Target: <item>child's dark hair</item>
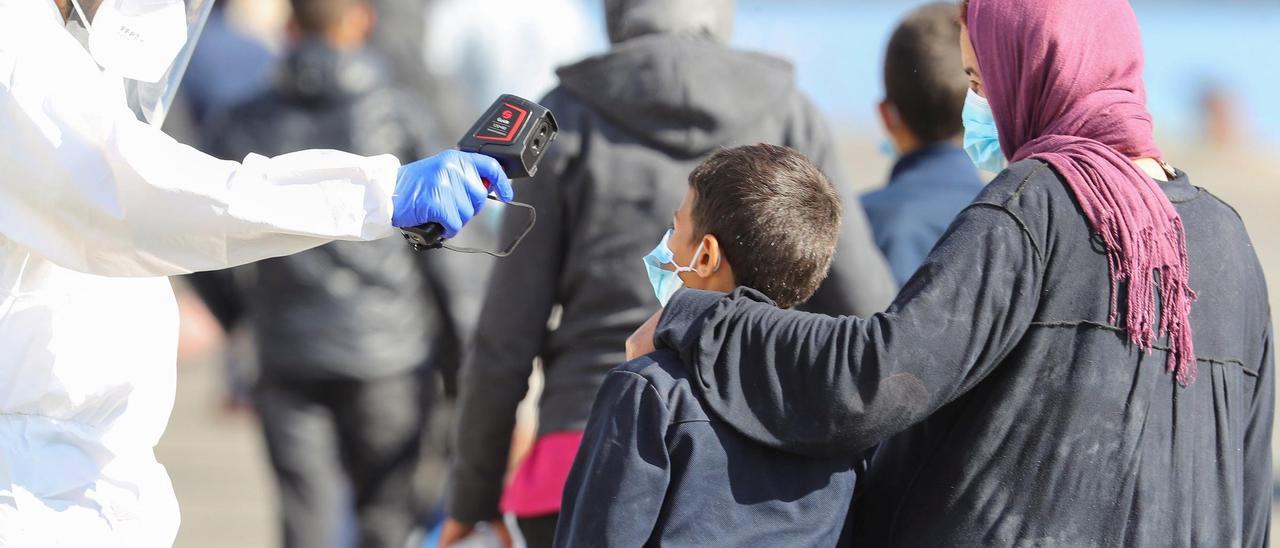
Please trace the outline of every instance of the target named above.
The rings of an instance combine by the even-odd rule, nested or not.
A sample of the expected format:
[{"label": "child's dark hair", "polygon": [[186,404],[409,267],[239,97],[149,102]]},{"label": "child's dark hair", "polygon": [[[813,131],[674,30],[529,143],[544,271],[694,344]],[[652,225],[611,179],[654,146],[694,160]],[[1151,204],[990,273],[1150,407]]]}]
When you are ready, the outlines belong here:
[{"label": "child's dark hair", "polygon": [[961,117],[965,95],[969,86],[968,79],[964,72],[959,42],[960,29],[955,2],[940,2],[926,5],[909,13],[894,32],[887,46],[884,68],[884,82],[887,101],[894,105],[904,123],[916,137],[926,144],[954,138],[963,132]]},{"label": "child's dark hair", "polygon": [[720,150],[690,173],[689,182],[695,194],[692,209],[692,219],[696,238],[709,233],[716,236],[727,260],[731,263],[737,284],[759,290],[785,309],[806,301],[826,277],[831,263],[842,215],[840,199],[827,177],[805,156],[789,148],[763,144]]}]

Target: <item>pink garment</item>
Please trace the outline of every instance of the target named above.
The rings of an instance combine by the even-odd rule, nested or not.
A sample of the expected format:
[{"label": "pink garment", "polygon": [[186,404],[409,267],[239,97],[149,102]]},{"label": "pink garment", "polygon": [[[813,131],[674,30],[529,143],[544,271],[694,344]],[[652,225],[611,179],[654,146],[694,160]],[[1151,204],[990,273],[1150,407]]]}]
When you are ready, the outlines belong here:
[{"label": "pink garment", "polygon": [[521,518],[539,517],[559,512],[565,484],[583,437],[582,431],[547,434],[537,439],[529,453],[521,463],[510,483],[504,491],[499,507],[503,513],[511,513]]},{"label": "pink garment", "polygon": [[[1049,163],[1064,177],[1089,223],[1107,245],[1112,287],[1111,323],[1117,322],[1119,287],[1127,283],[1127,317],[1123,320],[1130,341],[1146,351],[1158,337],[1168,333],[1171,349],[1168,366],[1183,386],[1195,381],[1196,365],[1188,315],[1196,294],[1190,289],[1185,238],[1181,218],[1155,181],[1128,159],[1142,157],[1161,158],[1154,139],[1142,76],[1144,60],[1137,18],[1127,0],[969,0],[967,21],[986,95],[994,115],[1002,147],[1011,162],[1034,157]],[[1155,271],[1159,273],[1162,312],[1157,323]]]}]

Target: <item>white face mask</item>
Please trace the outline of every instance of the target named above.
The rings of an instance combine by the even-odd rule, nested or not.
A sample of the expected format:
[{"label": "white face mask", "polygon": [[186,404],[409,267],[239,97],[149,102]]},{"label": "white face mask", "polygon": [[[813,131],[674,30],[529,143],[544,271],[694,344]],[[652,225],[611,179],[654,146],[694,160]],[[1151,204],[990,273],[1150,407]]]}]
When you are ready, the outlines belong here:
[{"label": "white face mask", "polygon": [[127,104],[139,119],[157,127],[161,126],[174,99],[201,32],[212,10],[215,0],[102,0],[96,11],[89,15],[83,7],[90,0],[71,0],[75,10],[74,19],[67,22],[67,29],[83,44],[94,60],[108,75],[122,78]]},{"label": "white face mask", "polygon": [[104,0],[91,18],[87,17],[78,0],[71,0],[78,15],[89,27],[88,49],[97,63],[105,69],[125,78],[147,83],[158,83],[165,75],[188,40],[187,7],[183,0]]}]

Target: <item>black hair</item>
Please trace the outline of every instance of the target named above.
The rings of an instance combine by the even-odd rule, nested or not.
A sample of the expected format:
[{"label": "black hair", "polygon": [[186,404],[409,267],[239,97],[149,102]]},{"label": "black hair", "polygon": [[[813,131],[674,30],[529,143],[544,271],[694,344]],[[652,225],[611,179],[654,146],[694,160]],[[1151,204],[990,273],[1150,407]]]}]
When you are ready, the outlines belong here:
[{"label": "black hair", "polygon": [[884,68],[884,82],[887,101],[895,106],[903,122],[916,137],[926,144],[954,138],[963,132],[961,117],[965,95],[969,85],[963,66],[959,42],[960,32],[956,3],[940,2],[926,5],[909,13],[894,32],[887,46]]},{"label": "black hair", "polygon": [[827,275],[831,263],[842,215],[841,202],[831,183],[818,167],[800,153],[788,148],[764,144],[721,150],[694,169],[688,180],[693,191],[692,218],[695,235],[715,235],[726,258],[731,265],[738,285],[757,289],[785,309],[807,301]]},{"label": "black hair", "polygon": [[352,7],[362,4],[364,0],[290,0],[294,20],[303,33],[309,35],[316,35],[326,32],[341,22],[342,18]]}]

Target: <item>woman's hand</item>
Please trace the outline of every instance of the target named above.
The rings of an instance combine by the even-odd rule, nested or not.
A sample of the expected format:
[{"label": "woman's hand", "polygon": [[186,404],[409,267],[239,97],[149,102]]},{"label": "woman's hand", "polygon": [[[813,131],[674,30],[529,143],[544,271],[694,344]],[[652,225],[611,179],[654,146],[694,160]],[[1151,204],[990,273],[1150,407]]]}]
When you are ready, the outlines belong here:
[{"label": "woman's hand", "polygon": [[655,351],[655,332],[662,315],[663,309],[660,308],[626,340],[626,359],[630,361]]}]

